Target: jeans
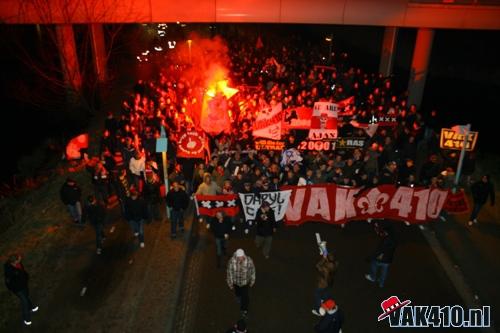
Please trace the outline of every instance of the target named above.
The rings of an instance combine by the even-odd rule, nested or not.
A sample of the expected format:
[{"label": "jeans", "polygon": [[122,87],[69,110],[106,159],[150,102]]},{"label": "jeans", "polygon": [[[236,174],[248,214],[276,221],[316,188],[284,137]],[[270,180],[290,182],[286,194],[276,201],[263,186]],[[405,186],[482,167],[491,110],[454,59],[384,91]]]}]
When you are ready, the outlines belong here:
[{"label": "jeans", "polygon": [[216,248],[216,253],[219,257],[226,253],[226,248],[225,244],[226,242],[225,238],[215,238]]},{"label": "jeans", "polygon": [[128,221],[135,235],[135,233],[138,233],[139,235],[139,240],[142,244],[144,241],[144,220],[142,219],[140,220],[130,220]]},{"label": "jeans", "polygon": [[74,222],[81,223],[82,221],[82,209],[81,204],[79,201],[74,204],[74,205],[69,204],[68,203],[67,208]]},{"label": "jeans", "polygon": [[479,203],[475,202],[470,216],[469,221],[472,221],[477,218],[481,209],[484,204],[485,203]]},{"label": "jeans", "polygon": [[102,248],[102,243],[104,236],[105,238],[104,231],[104,227],[103,223],[96,223],[98,224],[94,225],[96,236],[96,248],[98,249]]},{"label": "jeans", "polygon": [[33,305],[29,296],[29,291],[28,289],[24,289],[15,293],[16,296],[20,299],[22,308],[23,320],[29,322],[31,321],[31,314],[33,307]]},{"label": "jeans", "polygon": [[249,303],[248,287],[247,285],[243,286],[239,287],[241,286],[234,285],[234,288],[235,294],[240,304],[240,310],[243,311],[248,311]]},{"label": "jeans", "polygon": [[255,241],[257,248],[259,248],[262,246],[264,256],[267,257],[269,257],[270,252],[272,243],[272,236],[261,236],[257,235]]},{"label": "jeans", "polygon": [[[379,261],[375,259],[374,258],[371,262],[370,267],[370,277],[376,281],[378,281],[379,287],[383,287],[387,276],[388,269],[390,265],[389,263],[384,263]],[[377,272],[380,267],[380,274],[377,280]]]},{"label": "jeans", "polygon": [[177,229],[177,224],[182,232],[184,228],[184,223],[183,219],[184,215],[184,211],[182,210],[176,210],[172,209],[170,218],[171,224],[171,235],[176,235]]}]

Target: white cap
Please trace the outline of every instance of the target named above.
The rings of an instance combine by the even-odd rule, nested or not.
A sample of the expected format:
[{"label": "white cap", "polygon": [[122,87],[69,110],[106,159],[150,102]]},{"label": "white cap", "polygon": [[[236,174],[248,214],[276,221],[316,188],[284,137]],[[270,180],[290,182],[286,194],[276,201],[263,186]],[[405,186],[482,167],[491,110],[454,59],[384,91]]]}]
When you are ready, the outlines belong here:
[{"label": "white cap", "polygon": [[244,251],[243,249],[239,249],[235,252],[237,258],[238,257],[244,257],[245,255]]}]

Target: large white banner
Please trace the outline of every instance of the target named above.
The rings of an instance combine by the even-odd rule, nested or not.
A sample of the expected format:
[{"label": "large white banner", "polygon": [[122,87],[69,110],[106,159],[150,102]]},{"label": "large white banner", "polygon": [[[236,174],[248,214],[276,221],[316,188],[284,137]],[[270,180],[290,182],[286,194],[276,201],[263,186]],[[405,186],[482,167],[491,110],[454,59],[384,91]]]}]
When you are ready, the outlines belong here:
[{"label": "large white banner", "polygon": [[276,140],[280,140],[281,136],[282,116],[282,104],[278,102],[274,107],[270,107],[261,109],[253,125],[253,137],[259,137],[266,138]]},{"label": "large white banner", "polygon": [[292,190],[283,190],[285,191],[267,192],[262,192],[258,195],[254,193],[239,193],[239,195],[242,205],[246,221],[255,220],[256,216],[261,205],[263,201],[268,202],[271,208],[273,209],[276,221],[282,220],[284,218],[286,211],[288,207],[290,197]]}]

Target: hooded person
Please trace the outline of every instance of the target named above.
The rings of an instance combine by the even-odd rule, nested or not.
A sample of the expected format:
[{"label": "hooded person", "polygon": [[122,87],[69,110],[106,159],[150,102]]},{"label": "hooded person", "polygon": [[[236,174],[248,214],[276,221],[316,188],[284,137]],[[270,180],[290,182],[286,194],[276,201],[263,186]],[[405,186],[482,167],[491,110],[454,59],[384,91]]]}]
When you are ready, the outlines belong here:
[{"label": "hooded person", "polygon": [[336,303],[333,299],[330,298],[323,302],[318,310],[320,317],[321,317],[319,321],[314,327],[315,332],[320,333],[341,333],[341,330],[343,322],[343,315]]}]

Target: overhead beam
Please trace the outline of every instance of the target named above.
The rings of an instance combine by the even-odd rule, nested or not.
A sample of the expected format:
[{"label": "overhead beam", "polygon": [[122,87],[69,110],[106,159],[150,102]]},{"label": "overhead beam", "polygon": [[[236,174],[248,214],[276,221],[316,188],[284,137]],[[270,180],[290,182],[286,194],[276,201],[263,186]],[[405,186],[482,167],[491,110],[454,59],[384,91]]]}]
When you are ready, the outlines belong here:
[{"label": "overhead beam", "polygon": [[307,0],[185,0],[181,1],[165,0],[76,0],[0,0],[0,19],[2,23],[19,24],[55,24],[114,23],[195,22],[293,23],[359,25],[426,28],[469,29],[487,29],[500,30],[500,6],[492,6],[472,5],[468,6],[439,4],[435,5],[411,3],[410,0]]}]

